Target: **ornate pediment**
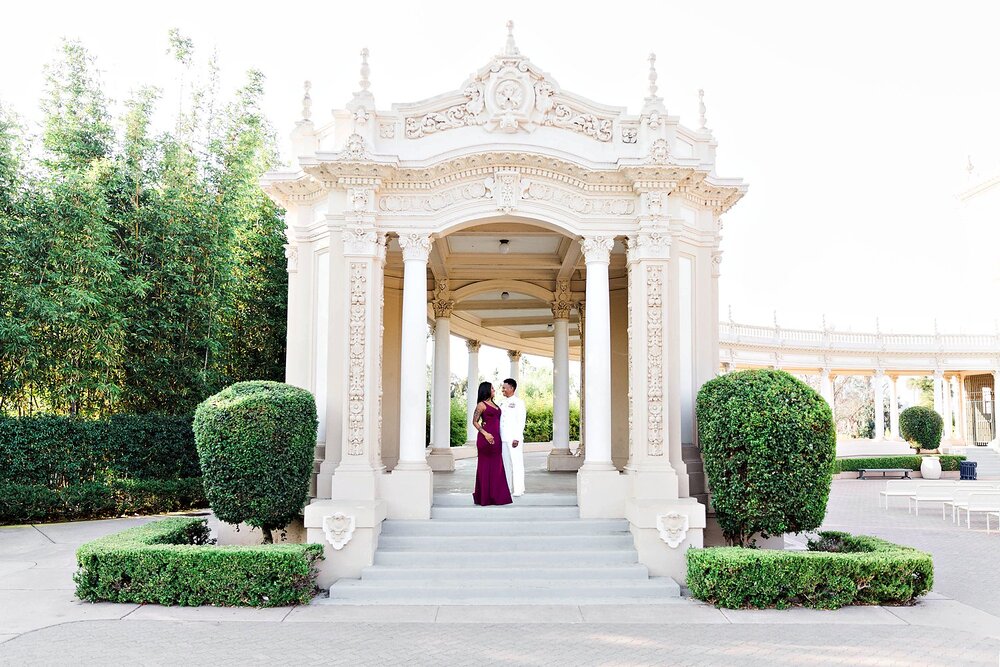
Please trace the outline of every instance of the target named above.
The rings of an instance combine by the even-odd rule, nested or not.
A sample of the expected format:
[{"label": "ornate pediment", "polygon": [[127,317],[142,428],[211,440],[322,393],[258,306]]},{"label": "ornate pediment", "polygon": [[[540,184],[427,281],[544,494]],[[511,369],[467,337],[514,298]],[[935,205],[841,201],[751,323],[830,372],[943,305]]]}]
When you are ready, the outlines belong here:
[{"label": "ornate pediment", "polygon": [[404,133],[407,138],[414,139],[460,127],[478,126],[489,132],[509,133],[530,132],[540,126],[558,127],[581,133],[601,142],[610,142],[613,137],[615,111],[564,93],[553,79],[522,56],[509,36],[506,50],[464,83],[459,93],[435,98],[426,102],[397,107],[404,117]]}]

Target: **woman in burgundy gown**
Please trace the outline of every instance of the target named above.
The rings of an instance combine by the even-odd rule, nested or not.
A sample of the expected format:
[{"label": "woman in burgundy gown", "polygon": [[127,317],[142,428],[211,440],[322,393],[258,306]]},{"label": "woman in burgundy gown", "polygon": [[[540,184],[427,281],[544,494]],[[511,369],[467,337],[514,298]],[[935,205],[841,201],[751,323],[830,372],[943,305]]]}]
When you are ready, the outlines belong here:
[{"label": "woman in burgundy gown", "polygon": [[473,498],[476,505],[504,505],[513,503],[508,484],[502,456],[502,445],[500,433],[500,408],[493,402],[494,390],[490,382],[481,382],[478,391],[478,401],[472,423],[478,432],[477,443],[478,456],[476,482]]}]

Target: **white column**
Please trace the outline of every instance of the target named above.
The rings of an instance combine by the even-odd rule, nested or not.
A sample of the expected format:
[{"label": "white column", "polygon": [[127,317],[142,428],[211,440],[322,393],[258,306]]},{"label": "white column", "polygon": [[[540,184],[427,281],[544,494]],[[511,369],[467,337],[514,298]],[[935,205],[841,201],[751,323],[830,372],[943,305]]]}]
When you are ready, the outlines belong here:
[{"label": "white column", "polygon": [[943,409],[944,411],[943,400],[943,371],[938,370],[933,373],[934,408],[934,410],[944,418]]},{"label": "white column", "polygon": [[889,375],[890,405],[890,436],[892,440],[900,440],[899,425],[899,415],[898,386],[899,376],[895,375]]},{"label": "white column", "polygon": [[956,421],[955,434],[956,441],[964,445],[966,441],[965,423],[966,425],[966,398],[963,378],[959,375],[955,375],[953,378],[955,394],[955,398],[957,405],[955,412]]},{"label": "white column", "polygon": [[993,391],[991,392],[992,408],[993,438],[990,444],[991,448],[1000,451],[1000,413],[1000,404],[998,404],[997,390],[1000,389],[1000,370],[993,371]]},{"label": "white column", "polygon": [[614,244],[613,237],[587,237],[581,241],[586,262],[587,331],[585,345],[587,383],[585,389],[588,409],[585,415],[587,444],[584,463],[577,475],[577,497],[581,518],[624,518],[625,487],[620,481],[622,477],[612,462],[611,395],[611,339],[609,273],[610,252]]},{"label": "white column", "polygon": [[433,486],[432,473],[425,456],[426,407],[427,395],[426,379],[427,279],[427,262],[431,245],[430,236],[414,233],[400,234],[399,243],[402,250],[404,269],[402,307],[400,385],[400,411],[399,462],[384,482],[384,491],[389,519],[429,519]]},{"label": "white column", "polygon": [[820,370],[820,392],[822,396],[830,406],[832,413],[834,406],[834,394],[830,368],[825,367]]},{"label": "white column", "polygon": [[468,350],[467,408],[467,444],[476,443],[477,432],[472,425],[472,419],[477,403],[479,376],[479,367],[478,358],[481,342],[477,340],[470,339],[465,342]]},{"label": "white column", "polygon": [[454,471],[454,456],[450,448],[451,425],[450,366],[450,318],[455,304],[451,298],[447,279],[436,280],[432,304],[435,315],[435,330],[434,345],[432,430],[431,437],[432,449],[428,457],[428,463],[433,471]]},{"label": "white column", "polygon": [[557,317],[554,321],[553,378],[553,451],[569,456],[569,323],[567,309],[563,318],[558,316],[563,314],[561,310],[555,313]]},{"label": "white column", "polygon": [[509,377],[518,382],[520,381],[519,374],[520,362],[522,354],[520,351],[512,350],[506,351],[510,361],[509,373]]},{"label": "white column", "polygon": [[942,435],[942,443],[952,440],[953,434],[953,407],[950,381],[946,378],[942,378],[943,403],[944,409],[943,419],[944,423]]},{"label": "white column", "polygon": [[875,426],[874,440],[879,441],[884,439],[885,426],[884,415],[884,396],[885,374],[881,369],[877,369],[872,378],[872,386],[874,398]]}]

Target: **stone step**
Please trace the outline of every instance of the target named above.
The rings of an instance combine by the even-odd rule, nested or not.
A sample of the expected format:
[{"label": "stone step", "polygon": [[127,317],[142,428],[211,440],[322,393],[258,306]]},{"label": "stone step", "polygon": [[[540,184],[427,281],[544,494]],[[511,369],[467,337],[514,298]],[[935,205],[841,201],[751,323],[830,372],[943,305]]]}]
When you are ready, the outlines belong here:
[{"label": "stone step", "polygon": [[[537,493],[528,493],[514,499],[513,507],[541,506],[577,506],[577,498],[575,494]],[[437,507],[479,507],[474,504],[471,493],[435,494],[433,498],[433,505]]]},{"label": "stone step", "polygon": [[635,548],[603,549],[590,549],[570,551],[519,551],[514,558],[510,553],[484,552],[470,553],[463,551],[428,551],[386,550],[380,547],[376,551],[374,558],[374,565],[420,568],[470,568],[501,567],[514,565],[525,568],[546,567],[566,567],[633,564],[639,562]]},{"label": "stone step", "polygon": [[379,585],[359,580],[341,580],[330,587],[329,598],[318,602],[329,604],[534,604],[569,603],[573,604],[628,603],[653,603],[680,597],[680,588],[671,578],[654,578],[643,580],[559,580],[544,582],[528,581],[516,582],[504,581],[471,583],[467,582],[383,582]]},{"label": "stone step", "polygon": [[376,565],[364,568],[361,577],[363,581],[385,580],[390,581],[412,580],[423,581],[489,581],[540,580],[547,581],[563,579],[586,580],[614,580],[629,579],[648,580],[648,570],[644,565],[636,564],[597,566],[584,566],[570,567],[566,566],[525,568],[508,566],[492,567],[455,567],[425,568],[385,566]]},{"label": "stone step", "polygon": [[488,520],[543,520],[566,519],[579,519],[579,508],[575,506],[528,506],[507,505],[479,507],[477,506],[465,507],[431,506],[431,520],[461,520],[465,521]]},{"label": "stone step", "polygon": [[483,552],[495,553],[504,552],[514,557],[513,553],[532,552],[579,551],[611,549],[627,549],[635,546],[631,533],[602,535],[510,535],[496,536],[482,535],[478,536],[426,535],[380,536],[377,549],[384,551],[461,552],[472,558]]},{"label": "stone step", "polygon": [[413,520],[407,521],[389,520],[382,523],[381,538],[389,536],[492,536],[571,535],[628,534],[629,528],[628,521],[623,519],[579,519],[511,521],[497,519],[484,521],[448,520]]}]

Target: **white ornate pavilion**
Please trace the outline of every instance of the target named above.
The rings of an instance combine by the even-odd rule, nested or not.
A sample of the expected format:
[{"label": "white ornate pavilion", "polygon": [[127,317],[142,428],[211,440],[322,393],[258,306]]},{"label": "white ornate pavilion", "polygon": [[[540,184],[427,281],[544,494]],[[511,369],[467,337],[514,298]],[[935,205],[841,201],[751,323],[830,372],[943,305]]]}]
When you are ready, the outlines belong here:
[{"label": "white ornate pavilion", "polygon": [[[719,371],[718,300],[720,217],[747,192],[744,182],[715,175],[716,144],[702,108],[698,129],[683,127],[657,94],[655,58],[650,57],[649,92],[638,115],[572,94],[523,56],[509,33],[504,49],[456,90],[418,102],[377,109],[370,87],[367,51],[363,52],[360,88],[330,122],[313,123],[307,83],[302,116],[293,133],[294,168],[266,175],[262,186],[287,212],[289,291],[287,381],[315,392],[320,413],[317,492],[305,515],[310,541],[321,541],[331,519],[354,526],[353,538],[344,548],[328,552],[324,578],[355,577],[372,559],[383,519],[428,519],[432,502],[432,468],[448,469],[448,337],[452,334],[512,350],[554,357],[556,461],[568,455],[568,362],[582,359],[585,455],[577,476],[577,500],[582,518],[628,518],[641,561],[654,573],[684,579],[684,549],[702,544],[706,508],[691,495],[682,443],[694,443],[694,398],[699,386]],[[425,451],[426,337],[429,322],[435,333],[433,450]],[[670,541],[661,538],[657,522],[673,527]]]}]

